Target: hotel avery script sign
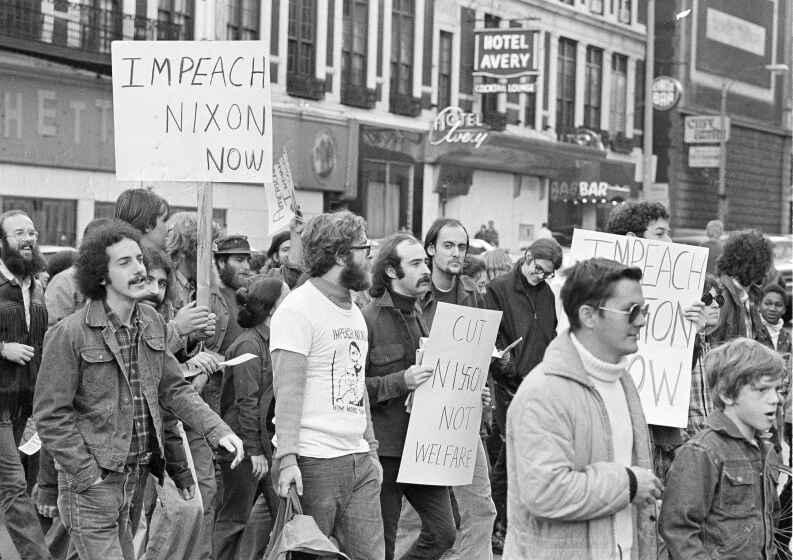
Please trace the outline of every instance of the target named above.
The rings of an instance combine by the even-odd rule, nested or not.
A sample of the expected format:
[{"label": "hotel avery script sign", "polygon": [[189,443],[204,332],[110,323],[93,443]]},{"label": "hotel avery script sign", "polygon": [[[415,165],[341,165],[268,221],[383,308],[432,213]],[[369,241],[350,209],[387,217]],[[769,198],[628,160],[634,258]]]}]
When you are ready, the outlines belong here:
[{"label": "hotel avery script sign", "polygon": [[536,30],[522,29],[480,29],[474,31],[475,43],[474,75],[480,75],[498,78],[516,78],[522,76],[538,74],[538,70],[536,53],[538,52],[538,34]]},{"label": "hotel avery script sign", "polygon": [[268,52],[270,44],[259,41],[113,41],[112,47],[113,112],[117,179],[124,180],[243,182],[272,183],[272,122]]}]

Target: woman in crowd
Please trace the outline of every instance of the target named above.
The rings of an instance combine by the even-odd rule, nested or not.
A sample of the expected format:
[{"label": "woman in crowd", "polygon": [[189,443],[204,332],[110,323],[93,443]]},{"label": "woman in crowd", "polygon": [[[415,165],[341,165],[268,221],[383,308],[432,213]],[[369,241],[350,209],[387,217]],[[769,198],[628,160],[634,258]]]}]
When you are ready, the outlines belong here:
[{"label": "woman in crowd", "polygon": [[[281,279],[257,277],[245,288],[240,288],[236,294],[239,306],[238,324],[245,329],[226,351],[226,358],[231,359],[250,353],[257,357],[236,366],[226,368],[223,376],[221,392],[221,414],[230,427],[243,439],[246,458],[233,472],[228,461],[221,460],[223,491],[222,503],[217,512],[214,536],[215,560],[230,560],[238,558],[241,539],[254,503],[264,484],[260,484],[268,471],[268,462],[272,456],[270,442],[272,431],[267,424],[267,414],[273,398],[272,366],[269,353],[270,317],[290,290]],[[268,531],[263,531],[265,540]]]}]

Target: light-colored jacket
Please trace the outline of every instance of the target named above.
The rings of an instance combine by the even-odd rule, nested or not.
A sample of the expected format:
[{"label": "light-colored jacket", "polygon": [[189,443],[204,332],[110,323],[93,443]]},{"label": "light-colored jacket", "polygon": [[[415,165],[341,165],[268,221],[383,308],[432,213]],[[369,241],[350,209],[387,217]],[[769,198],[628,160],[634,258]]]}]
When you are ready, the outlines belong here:
[{"label": "light-colored jacket", "polygon": [[[542,361],[523,381],[509,409],[507,418],[508,528],[503,560],[600,560],[618,558],[615,536],[615,513],[629,506],[629,476],[624,465],[614,462],[611,429],[604,402],[587,375],[578,353],[572,343],[568,330],[551,342]],[[632,465],[652,469],[649,433],[637,390],[629,374],[621,378],[633,426]],[[657,559],[656,506],[637,506],[633,508],[634,522],[631,560],[653,560]]]}]

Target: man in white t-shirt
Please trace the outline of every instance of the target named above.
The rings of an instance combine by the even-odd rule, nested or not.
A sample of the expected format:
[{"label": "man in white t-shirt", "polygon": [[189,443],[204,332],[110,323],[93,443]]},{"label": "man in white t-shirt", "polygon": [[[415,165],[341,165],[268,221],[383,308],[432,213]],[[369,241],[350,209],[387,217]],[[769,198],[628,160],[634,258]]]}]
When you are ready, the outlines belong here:
[{"label": "man in white t-shirt", "polygon": [[316,216],[307,223],[302,235],[305,263],[310,279],[287,296],[272,318],[271,335],[276,428],[273,479],[281,496],[286,496],[291,485],[295,483],[305,513],[313,517],[322,531],[338,541],[340,549],[353,560],[381,560],[384,555],[383,526],[379,501],[382,473],[372,427],[364,370],[368,348],[368,329],[360,311],[353,303],[350,292],[365,290],[370,286],[371,243],[367,240],[364,219],[347,211]]}]

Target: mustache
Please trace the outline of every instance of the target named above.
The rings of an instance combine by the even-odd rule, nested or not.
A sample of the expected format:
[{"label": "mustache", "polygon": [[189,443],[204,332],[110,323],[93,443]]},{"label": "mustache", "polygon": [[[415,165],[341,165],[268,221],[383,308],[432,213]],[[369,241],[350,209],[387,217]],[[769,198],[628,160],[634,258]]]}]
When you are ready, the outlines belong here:
[{"label": "mustache", "polygon": [[432,281],[430,275],[426,274],[422,276],[421,276],[417,282],[415,286],[419,286],[423,284],[428,284]]},{"label": "mustache", "polygon": [[141,274],[136,274],[128,283],[129,286],[132,286],[133,284],[137,284],[141,282],[145,282],[147,277]]}]

